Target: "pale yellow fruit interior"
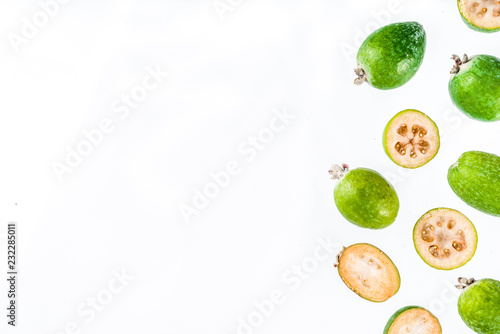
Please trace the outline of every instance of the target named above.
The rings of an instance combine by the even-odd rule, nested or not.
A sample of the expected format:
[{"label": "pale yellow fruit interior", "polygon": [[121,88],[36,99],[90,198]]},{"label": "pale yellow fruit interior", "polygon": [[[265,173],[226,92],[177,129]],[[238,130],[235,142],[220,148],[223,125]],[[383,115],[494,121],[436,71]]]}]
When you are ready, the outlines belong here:
[{"label": "pale yellow fruit interior", "polygon": [[467,21],[478,27],[486,29],[495,29],[500,27],[500,0],[460,0],[459,5],[460,11]]},{"label": "pale yellow fruit interior", "polygon": [[392,159],[399,165],[409,168],[413,168],[421,166],[434,157],[439,149],[440,142],[438,129],[434,123],[424,114],[418,111],[409,110],[400,114],[393,119],[389,125],[386,133],[385,144],[388,151]]},{"label": "pale yellow fruit interior", "polygon": [[418,252],[425,260],[425,262],[434,267],[447,270],[456,268],[462,266],[472,257],[475,252],[477,244],[477,235],[474,227],[467,217],[457,211],[443,208],[426,213],[417,223],[414,230],[414,242]]},{"label": "pale yellow fruit interior", "polygon": [[438,320],[431,313],[424,309],[420,308],[414,308],[406,311],[401,314],[396,318],[391,326],[388,331],[388,334],[442,334],[442,329]]},{"label": "pale yellow fruit interior", "polygon": [[357,244],[349,247],[344,251],[340,259],[338,268],[340,276],[346,285],[352,290],[362,297],[375,302],[381,302],[385,301],[397,293],[400,286],[400,279],[398,270],[388,256],[376,247],[368,244]]}]

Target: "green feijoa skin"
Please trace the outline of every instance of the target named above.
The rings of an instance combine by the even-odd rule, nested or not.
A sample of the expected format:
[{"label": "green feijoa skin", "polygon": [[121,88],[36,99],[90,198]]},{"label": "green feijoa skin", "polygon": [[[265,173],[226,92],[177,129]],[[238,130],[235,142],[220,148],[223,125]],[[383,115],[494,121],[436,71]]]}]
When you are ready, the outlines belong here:
[{"label": "green feijoa skin", "polygon": [[422,307],[416,306],[408,306],[400,309],[394,313],[387,323],[383,333],[384,334],[418,333],[427,334],[442,334],[442,329],[439,320],[431,313]]},{"label": "green feijoa skin", "polygon": [[440,270],[450,270],[455,269],[464,265],[471,260],[475,253],[477,246],[478,239],[476,230],[473,224],[467,217],[457,210],[446,208],[436,208],[425,213],[416,223],[413,232],[413,239],[415,248],[420,257],[430,266]]},{"label": "green feijoa skin", "polygon": [[500,334],[500,281],[492,279],[484,279],[480,280],[468,279],[462,277],[458,280],[460,284],[456,287],[464,290],[461,294],[458,301],[458,311],[462,319],[467,326],[477,333],[482,334]]},{"label": "green feijoa skin", "polygon": [[383,27],[370,34],[362,44],[357,54],[357,68],[355,72],[358,78],[353,82],[358,85],[367,82],[374,87],[383,90],[393,89],[401,86],[408,82],[416,73],[422,63],[426,46],[426,35],[423,26],[416,22],[405,22],[391,24]]},{"label": "green feijoa skin", "polygon": [[453,103],[464,113],[470,118],[486,122],[496,121],[500,120],[500,59],[489,55],[478,55],[470,57],[464,55],[462,59],[456,55],[452,55],[452,59],[456,62],[451,71],[452,76],[449,82],[449,93]]},{"label": "green feijoa skin", "polygon": [[391,160],[401,167],[410,168],[417,168],[423,166],[435,157],[439,150],[440,144],[440,138],[438,128],[434,122],[425,114],[417,110],[412,109],[408,109],[400,112],[391,119],[384,130],[383,139],[384,150]]},{"label": "green feijoa skin", "polygon": [[337,263],[333,266],[338,268],[339,275],[346,286],[361,297],[367,300],[378,303],[386,301],[398,292],[401,284],[401,280],[399,272],[396,266],[386,254],[375,246],[365,243],[355,244],[343,249],[337,256]]},{"label": "green feijoa skin", "polygon": [[451,166],[448,171],[448,183],[457,196],[470,206],[480,211],[493,216],[500,216],[500,157],[496,155],[479,151],[469,151],[461,155],[458,161]]},{"label": "green feijoa skin", "polygon": [[343,166],[333,165],[329,172],[333,178],[338,180],[334,190],[334,197],[335,203],[340,213],[350,222],[360,227],[374,229],[382,229],[387,227],[395,221],[399,210],[399,201],[397,193],[391,184],[381,175],[375,171],[365,168],[359,168],[349,171],[348,166],[344,164]]},{"label": "green feijoa skin", "polygon": [[459,11],[463,19],[467,26],[474,30],[487,33],[500,31],[500,2],[497,0],[458,0],[457,2]]}]

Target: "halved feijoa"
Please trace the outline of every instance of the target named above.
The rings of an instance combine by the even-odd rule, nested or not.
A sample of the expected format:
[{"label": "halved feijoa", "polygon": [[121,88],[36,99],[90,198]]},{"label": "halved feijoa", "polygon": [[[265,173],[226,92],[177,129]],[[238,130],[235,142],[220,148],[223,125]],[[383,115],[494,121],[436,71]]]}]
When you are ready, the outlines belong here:
[{"label": "halved feijoa", "polygon": [[476,332],[482,334],[500,334],[500,281],[492,279],[484,279],[480,280],[468,279],[462,277],[458,280],[460,284],[456,287],[463,290],[458,301],[458,311],[462,319],[467,326]]},{"label": "halved feijoa", "polygon": [[400,276],[397,268],[388,256],[379,249],[372,245],[364,243],[352,245],[344,249],[337,257],[338,262],[334,265],[338,267],[339,274],[344,283],[353,291],[361,297],[373,302],[383,302],[387,300],[398,292],[400,285]]},{"label": "halved feijoa", "polygon": [[348,166],[344,164],[343,167],[334,164],[328,172],[332,175],[332,179],[338,179],[334,192],[334,199],[337,207],[342,216],[352,223],[363,228],[378,229],[384,228],[392,224],[396,219],[399,209],[399,200],[396,192],[392,185],[380,174],[372,170],[365,168],[359,168],[349,171]]},{"label": "halved feijoa", "polygon": [[415,168],[423,166],[435,157],[438,152],[440,145],[440,140],[438,128],[434,122],[425,114],[417,110],[408,109],[398,113],[390,120],[385,129],[384,134],[384,148],[386,153],[397,165],[408,168]]},{"label": "halved feijoa", "polygon": [[368,36],[362,44],[357,54],[357,68],[355,72],[358,77],[354,83],[359,85],[366,81],[375,88],[387,90],[400,87],[410,80],[416,73],[422,63],[426,46],[426,36],[423,26],[416,22],[405,22],[390,24],[379,29]]},{"label": "halved feijoa", "polygon": [[468,262],[473,256],[476,250],[477,244],[477,235],[475,227],[469,219],[457,210],[446,208],[436,208],[425,213],[417,222],[414,228],[413,235],[414,244],[417,251],[421,258],[429,265],[437,269],[446,270],[454,269],[462,266]]},{"label": "halved feijoa", "polygon": [[440,323],[434,315],[422,307],[416,306],[409,306],[400,309],[390,318],[384,330],[383,334],[442,334],[442,329]]},{"label": "halved feijoa", "polygon": [[488,122],[500,120],[500,59],[496,57],[488,55],[477,55],[469,58],[466,54],[461,58],[454,54],[451,58],[455,60],[455,65],[451,71],[452,75],[448,86],[450,96],[454,105],[469,117],[478,120]]},{"label": "halved feijoa", "polygon": [[461,15],[465,23],[471,28],[477,31],[486,32],[495,32],[500,30],[500,1],[496,0],[458,0],[458,7]]},{"label": "halved feijoa", "polygon": [[448,175],[448,181],[450,186],[457,196],[473,208],[490,215],[496,216],[500,216],[500,157],[494,154],[478,151],[470,151],[462,154],[456,163],[449,168]]}]

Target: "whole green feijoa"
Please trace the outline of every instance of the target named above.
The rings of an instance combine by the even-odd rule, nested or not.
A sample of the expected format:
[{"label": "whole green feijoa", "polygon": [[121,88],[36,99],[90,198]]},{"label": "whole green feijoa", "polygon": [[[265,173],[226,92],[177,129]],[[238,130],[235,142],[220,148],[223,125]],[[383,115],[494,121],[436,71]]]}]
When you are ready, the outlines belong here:
[{"label": "whole green feijoa", "polygon": [[352,223],[363,228],[378,229],[382,229],[392,224],[396,219],[399,209],[399,201],[397,193],[391,184],[380,174],[372,170],[365,168],[359,168],[349,171],[348,166],[344,164],[343,166],[333,165],[329,172],[333,179],[339,180],[336,185],[334,191],[334,199],[337,207],[342,216]]},{"label": "whole green feijoa", "polygon": [[358,77],[354,82],[359,85],[366,81],[376,88],[385,90],[392,89],[402,86],[414,76],[422,63],[426,46],[426,35],[423,26],[416,22],[405,22],[391,24],[383,27],[370,34],[362,44],[357,54],[357,68],[355,72]]},{"label": "whole green feijoa", "polygon": [[497,0],[457,0],[458,8],[463,20],[471,29],[482,32],[496,32],[500,30],[500,2]]},{"label": "whole green feijoa", "polygon": [[422,307],[416,306],[408,306],[400,309],[393,314],[387,323],[383,333],[384,334],[414,333],[437,334],[442,334],[442,329],[438,319],[431,313]]},{"label": "whole green feijoa", "polygon": [[457,196],[470,206],[485,213],[495,216],[500,216],[500,157],[496,155],[484,152],[476,151],[469,151],[461,155],[457,162],[452,165],[448,171],[448,183]]},{"label": "whole green feijoa", "polygon": [[462,319],[466,325],[477,333],[482,334],[500,334],[500,281],[492,279],[484,279],[476,281],[473,279],[459,278],[460,285],[457,285],[457,288],[464,289],[458,300],[458,311]]},{"label": "whole green feijoa", "polygon": [[452,76],[449,82],[449,94],[454,104],[469,117],[478,120],[487,122],[500,120],[500,59],[489,55],[477,55],[469,58],[465,54],[461,60],[456,54],[451,57],[456,62],[451,72]]}]

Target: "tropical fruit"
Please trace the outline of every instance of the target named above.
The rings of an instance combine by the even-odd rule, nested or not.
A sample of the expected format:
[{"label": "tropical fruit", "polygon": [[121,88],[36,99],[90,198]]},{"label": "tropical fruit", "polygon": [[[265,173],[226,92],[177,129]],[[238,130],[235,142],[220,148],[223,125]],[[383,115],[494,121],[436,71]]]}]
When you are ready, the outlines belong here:
[{"label": "tropical fruit", "polygon": [[452,59],[456,62],[451,71],[452,76],[449,82],[449,93],[454,105],[469,117],[478,120],[488,122],[500,120],[500,59],[489,55],[478,55],[470,57],[464,55],[462,59],[456,55],[452,55]]},{"label": "tropical fruit", "polygon": [[457,162],[450,167],[448,173],[448,183],[457,196],[469,205],[474,208],[485,213],[495,216],[500,216],[500,157],[496,155],[479,151],[469,151],[461,155]]},{"label": "tropical fruit", "polygon": [[399,209],[399,200],[396,192],[392,185],[382,176],[378,173],[372,170],[365,168],[359,168],[349,171],[347,164],[341,167],[337,165],[333,165],[329,172],[332,176],[332,179],[339,179],[334,190],[334,200],[337,207],[342,216],[352,223],[363,228],[378,229],[384,228],[392,224],[396,219]]},{"label": "tropical fruit", "polygon": [[388,256],[375,246],[364,243],[352,245],[344,249],[337,257],[337,262],[335,265],[343,282],[353,291],[361,297],[372,302],[384,302],[397,293],[400,287],[400,276],[397,268]]},{"label": "tropical fruit", "polygon": [[459,278],[460,285],[456,287],[464,290],[461,294],[458,301],[458,311],[462,319],[466,325],[477,333],[482,334],[500,334],[500,281],[492,279],[484,279],[476,281],[473,279]]},{"label": "tropical fruit", "polygon": [[500,30],[500,2],[497,0],[457,0],[458,8],[464,22],[472,29],[483,32],[495,32]]},{"label": "tropical fruit", "polygon": [[423,60],[426,46],[426,36],[423,26],[416,22],[404,22],[391,24],[383,27],[370,34],[362,44],[357,54],[357,68],[355,72],[358,77],[354,82],[359,85],[366,81],[375,88],[386,90],[396,88],[405,84],[415,75]]},{"label": "tropical fruit", "polygon": [[444,270],[451,270],[462,266],[468,262],[474,255],[477,247],[477,233],[475,228],[471,221],[459,211],[447,208],[436,208],[425,213],[416,223],[413,232],[413,238],[415,247],[417,252],[424,261],[433,268]]},{"label": "tropical fruit", "polygon": [[423,308],[418,306],[410,306],[399,309],[389,320],[384,330],[383,334],[441,334],[442,330],[439,320],[430,312]]},{"label": "tropical fruit", "polygon": [[435,123],[425,114],[417,110],[411,109],[407,109],[396,114],[389,122],[384,130],[383,139],[384,149],[389,158],[398,165],[407,168],[415,168],[423,166],[435,157],[439,150],[440,144],[439,132]]}]

